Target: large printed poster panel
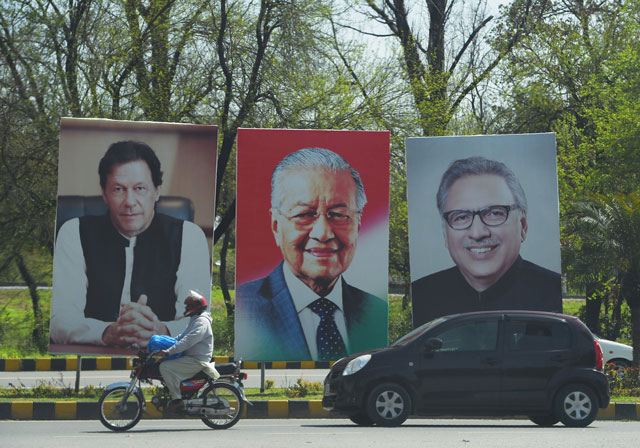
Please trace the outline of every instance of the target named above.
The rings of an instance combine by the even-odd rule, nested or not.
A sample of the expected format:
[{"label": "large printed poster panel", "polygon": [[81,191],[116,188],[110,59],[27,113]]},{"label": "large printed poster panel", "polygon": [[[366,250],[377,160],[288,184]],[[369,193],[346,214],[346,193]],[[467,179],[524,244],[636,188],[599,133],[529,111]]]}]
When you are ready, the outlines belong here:
[{"label": "large printed poster panel", "polygon": [[217,126],[62,118],[60,137],[58,199],[49,349],[51,353],[72,354],[134,354],[137,347],[145,347],[152,334],[177,335],[185,329],[188,319],[183,317],[185,299],[191,289],[199,291],[209,300],[211,288],[211,261],[217,152]]},{"label": "large printed poster panel", "polygon": [[238,134],[237,157],[237,232],[236,257],[235,356],[246,360],[265,361],[325,361],[337,359],[345,354],[385,346],[388,338],[388,304],[389,132],[306,130],[239,129]]},{"label": "large printed poster panel", "polygon": [[411,138],[406,141],[410,256],[412,286],[413,326],[417,327],[437,317],[464,312],[507,309],[562,311],[559,218],[555,134],[542,134]]}]

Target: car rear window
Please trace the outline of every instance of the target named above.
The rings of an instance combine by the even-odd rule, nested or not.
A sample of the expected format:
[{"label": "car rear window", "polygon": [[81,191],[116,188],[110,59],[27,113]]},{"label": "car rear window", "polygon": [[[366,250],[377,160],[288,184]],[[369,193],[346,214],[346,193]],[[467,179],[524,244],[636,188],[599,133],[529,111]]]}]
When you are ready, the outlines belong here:
[{"label": "car rear window", "polygon": [[509,349],[515,351],[560,350],[570,348],[570,331],[567,324],[563,322],[553,322],[538,320],[526,320],[512,320],[507,323],[507,344]]}]

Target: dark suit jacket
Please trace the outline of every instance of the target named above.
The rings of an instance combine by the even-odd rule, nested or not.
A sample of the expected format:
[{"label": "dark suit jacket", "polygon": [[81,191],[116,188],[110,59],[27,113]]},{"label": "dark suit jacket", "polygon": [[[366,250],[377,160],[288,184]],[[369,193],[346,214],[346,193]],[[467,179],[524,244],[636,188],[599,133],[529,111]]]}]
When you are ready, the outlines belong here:
[{"label": "dark suit jacket", "polygon": [[[240,285],[236,289],[235,310],[235,356],[246,360],[261,361],[303,361],[311,359],[299,318],[284,278],[282,262],[266,277]],[[353,353],[386,346],[388,333],[388,302],[347,284],[342,280],[342,298],[350,348]]]},{"label": "dark suit jacket", "polygon": [[420,278],[412,283],[412,300],[414,328],[441,316],[466,312],[490,310],[526,310],[562,312],[561,278],[559,274],[525,260],[519,256],[509,270],[490,288],[482,292],[478,292],[469,285],[457,266]]}]

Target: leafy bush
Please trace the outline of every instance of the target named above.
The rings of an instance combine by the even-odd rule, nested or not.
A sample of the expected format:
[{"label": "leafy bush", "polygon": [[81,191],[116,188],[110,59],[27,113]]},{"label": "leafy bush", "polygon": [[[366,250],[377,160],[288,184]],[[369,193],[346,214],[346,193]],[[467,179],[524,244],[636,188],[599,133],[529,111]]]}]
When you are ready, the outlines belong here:
[{"label": "leafy bush", "polygon": [[102,395],[104,388],[89,385],[79,389],[78,394],[75,393],[75,388],[70,385],[65,384],[60,374],[60,379],[47,381],[41,380],[33,387],[27,387],[23,384],[15,385],[9,382],[9,387],[5,389],[0,389],[0,396],[4,398],[13,399],[55,399],[74,398],[97,399]]},{"label": "leafy bush", "polygon": [[312,382],[304,380],[301,378],[299,378],[295,385],[289,387],[285,390],[287,397],[292,398],[300,398],[308,396],[310,394],[318,394],[322,392],[323,388],[323,384],[319,382]]},{"label": "leafy bush", "polygon": [[[603,306],[600,311],[600,320],[599,318],[600,327],[595,329],[591,329],[594,333],[603,338],[623,343],[628,345],[632,345],[632,337],[631,330],[632,326],[631,319],[631,312],[628,304],[625,302],[620,305],[620,314],[618,315],[613,311],[612,306],[607,307]],[[583,304],[575,313],[568,313],[576,316],[584,322],[586,321],[586,305]],[[566,301],[565,302],[566,309]]]},{"label": "leafy bush", "polygon": [[390,296],[389,305],[389,343],[392,343],[409,332],[413,329],[412,314],[411,303],[404,309],[402,309],[402,296],[396,297]]},{"label": "leafy bush", "polygon": [[636,368],[630,367],[623,369],[619,369],[612,363],[605,364],[605,373],[609,381],[610,391],[611,395],[632,396],[636,397],[640,396],[640,370]]},{"label": "leafy bush", "polygon": [[271,379],[265,379],[264,386],[266,390],[273,388],[275,381]]},{"label": "leafy bush", "polygon": [[234,352],[234,320],[226,317],[213,317],[212,325],[212,329],[214,337],[214,355],[221,356],[231,356]]}]

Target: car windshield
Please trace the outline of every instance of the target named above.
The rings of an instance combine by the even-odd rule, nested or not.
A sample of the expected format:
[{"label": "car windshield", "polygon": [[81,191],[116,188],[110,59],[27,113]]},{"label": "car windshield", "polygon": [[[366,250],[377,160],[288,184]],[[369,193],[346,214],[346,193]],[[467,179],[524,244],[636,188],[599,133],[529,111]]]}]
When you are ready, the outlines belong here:
[{"label": "car windshield", "polygon": [[424,333],[434,327],[447,320],[447,318],[441,317],[433,320],[424,324],[408,333],[391,344],[391,346],[403,346],[417,338]]}]

